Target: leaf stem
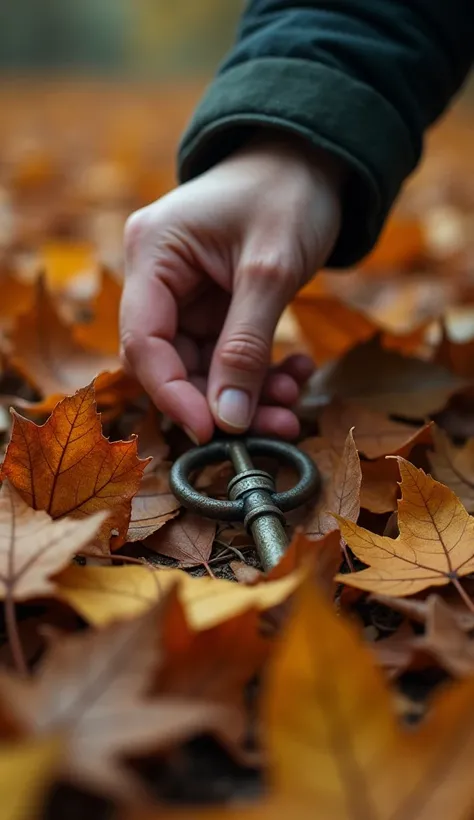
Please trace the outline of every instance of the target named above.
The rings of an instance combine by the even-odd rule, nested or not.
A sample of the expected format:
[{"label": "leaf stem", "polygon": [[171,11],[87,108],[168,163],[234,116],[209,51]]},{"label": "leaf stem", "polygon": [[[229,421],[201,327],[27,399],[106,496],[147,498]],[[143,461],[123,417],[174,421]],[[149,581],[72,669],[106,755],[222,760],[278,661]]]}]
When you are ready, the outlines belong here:
[{"label": "leaf stem", "polygon": [[206,571],[211,578],[216,579],[216,577],[208,562],[203,562],[203,565]]},{"label": "leaf stem", "polygon": [[340,542],[342,551],[346,562],[351,573],[356,572],[350,555],[347,546],[346,542],[341,536]]},{"label": "leaf stem", "polygon": [[453,578],[452,581],[454,586],[462,599],[471,613],[474,613],[474,603],[463,587],[458,578]]},{"label": "leaf stem", "polygon": [[5,621],[6,632],[9,643],[13,661],[17,671],[21,676],[28,677],[28,670],[18,629],[18,623],[16,615],[16,608],[14,600],[10,590],[8,590],[4,603]]}]

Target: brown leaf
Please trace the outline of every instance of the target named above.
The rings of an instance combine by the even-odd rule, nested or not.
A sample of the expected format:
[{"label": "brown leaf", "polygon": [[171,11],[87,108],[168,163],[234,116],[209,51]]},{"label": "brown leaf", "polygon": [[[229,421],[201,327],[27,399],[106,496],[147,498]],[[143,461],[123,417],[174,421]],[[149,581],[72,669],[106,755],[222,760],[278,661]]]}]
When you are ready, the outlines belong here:
[{"label": "brown leaf", "polygon": [[160,656],[157,649],[156,612],[152,611],[141,618],[119,623],[98,632],[91,631],[64,638],[56,642],[34,679],[26,681],[4,673],[0,678],[0,694],[20,724],[32,735],[62,733],[66,746],[62,761],[62,771],[81,785],[90,784],[102,791],[127,798],[141,793],[140,787],[133,774],[121,763],[120,756],[160,750],[195,733],[212,727],[219,710],[208,704],[172,697],[153,699],[145,697]]},{"label": "brown leaf", "polygon": [[474,512],[474,439],[469,439],[461,448],[452,444],[445,432],[438,428],[434,428],[433,437],[435,450],[428,455],[434,476],[449,487],[459,498],[470,514]]},{"label": "brown leaf", "polygon": [[97,513],[82,521],[66,518],[56,522],[45,512],[36,511],[29,507],[7,481],[3,481],[0,491],[0,595],[1,599],[25,600],[36,596],[49,595],[54,592],[55,585],[49,578],[65,567],[76,553],[82,551],[95,537],[105,517],[104,513]]},{"label": "brown leaf", "polygon": [[395,352],[383,350],[377,337],[352,349],[341,359],[322,368],[312,377],[302,404],[302,411],[305,416],[314,414],[315,408],[323,406],[337,397],[359,403],[369,410],[409,418],[422,418],[442,408],[451,394],[463,387],[465,381],[435,363],[401,355]]},{"label": "brown leaf", "polygon": [[108,552],[112,530],[117,530],[118,536],[114,546],[118,547],[123,543],[128,529],[132,498],[139,488],[145,462],[138,460],[136,440],[109,442],[102,434],[100,418],[96,410],[93,384],[89,385],[59,403],[46,423],[40,427],[14,412],[14,426],[2,469],[3,477],[7,478],[29,505],[37,510],[45,510],[54,519],[69,515],[82,518],[100,510],[106,510],[109,516],[101,528],[95,549],[104,555]]},{"label": "brown leaf", "polygon": [[11,336],[13,352],[10,358],[12,364],[25,379],[45,397],[53,396],[57,399],[73,392],[89,382],[102,371],[116,369],[119,364],[118,358],[97,355],[83,349],[74,340],[71,329],[62,321],[42,280],[37,285],[35,302],[30,311],[18,318]]},{"label": "brown leaf", "polygon": [[101,275],[100,288],[95,298],[92,306],[93,318],[89,323],[74,326],[74,337],[80,345],[87,349],[98,352],[108,356],[117,356],[120,347],[119,328],[119,311],[122,288],[118,281],[107,268],[103,268]]},{"label": "brown leaf", "polygon": [[346,575],[338,575],[337,580],[360,589],[399,596],[409,595],[434,585],[442,585],[454,582],[462,593],[459,579],[474,570],[474,522],[453,492],[403,459],[399,458],[402,498],[398,505],[399,536],[395,539],[375,534],[337,515],[342,534],[352,550],[360,560],[369,565],[367,569]]},{"label": "brown leaf", "polygon": [[426,630],[424,635],[412,639],[413,648],[423,651],[435,658],[441,666],[452,675],[460,677],[472,676],[474,669],[474,642],[460,626],[456,613],[438,596],[432,594],[426,602],[427,609]]},{"label": "brown leaf", "polygon": [[391,635],[383,640],[379,640],[373,643],[372,647],[378,662],[386,672],[390,678],[394,678],[398,677],[412,667],[413,662],[416,655],[416,650],[412,643],[414,636],[414,631],[410,624],[405,620],[400,627]]},{"label": "brown leaf", "polygon": [[336,521],[333,514],[342,515],[349,520],[356,521],[360,510],[360,490],[362,477],[359,458],[351,430],[346,439],[344,449],[341,456],[333,451],[325,450],[315,453],[314,458],[321,472],[323,479],[323,489],[315,508],[311,513],[304,526],[304,534],[310,538],[320,538],[329,532],[338,528]]},{"label": "brown leaf", "polygon": [[168,481],[169,471],[165,466],[161,469],[144,475],[137,493],[132,500],[132,508],[130,522],[126,538],[127,542],[143,541],[157,531],[166,523],[177,516],[181,508],[180,503],[170,490]]},{"label": "brown leaf", "polygon": [[[433,593],[425,597],[398,598],[388,595],[383,595],[378,594],[371,596],[382,604],[399,612],[408,618],[420,623],[425,624],[432,605],[431,598],[435,597]],[[447,588],[443,590],[443,602],[445,606],[448,606],[460,629],[467,631],[474,629],[474,613],[469,611],[466,606],[465,602],[461,600],[457,592]]]},{"label": "brown leaf", "polygon": [[355,345],[371,338],[376,331],[376,327],[369,318],[343,304],[339,299],[331,297],[325,297],[314,299],[307,299],[299,297],[291,306],[292,314],[296,317],[304,339],[310,351],[312,357],[318,365],[322,365],[343,355]]},{"label": "brown leaf", "polygon": [[165,530],[159,532],[147,539],[146,547],[156,552],[174,559],[182,565],[190,566],[194,565],[207,564],[211,553],[216,531],[216,522],[187,511],[167,526]]},{"label": "brown leaf", "polygon": [[0,273],[0,284],[2,296],[0,303],[0,329],[6,329],[10,328],[16,317],[28,311],[34,302],[35,290],[31,283],[22,281],[8,271],[4,271]]},{"label": "brown leaf", "polygon": [[339,451],[343,448],[348,432],[354,427],[354,439],[358,451],[369,459],[373,459],[397,452],[410,444],[415,437],[419,441],[420,432],[429,428],[416,428],[410,425],[393,421],[385,414],[372,411],[363,406],[336,398],[332,403],[322,410],[319,417],[320,431],[322,436],[328,440],[335,449]]},{"label": "brown leaf", "polygon": [[153,458],[145,470],[145,473],[154,472],[169,455],[169,447],[164,438],[161,428],[161,423],[162,417],[152,403],[150,402],[146,413],[134,430],[138,440],[138,453],[141,458]]},{"label": "brown leaf", "polygon": [[336,586],[334,582],[334,577],[340,567],[342,559],[340,544],[340,534],[338,530],[332,530],[316,541],[309,538],[302,532],[296,532],[285,554],[278,564],[271,571],[267,576],[268,580],[276,580],[304,567],[309,567],[313,578],[320,588],[326,592],[329,598],[333,599]]}]

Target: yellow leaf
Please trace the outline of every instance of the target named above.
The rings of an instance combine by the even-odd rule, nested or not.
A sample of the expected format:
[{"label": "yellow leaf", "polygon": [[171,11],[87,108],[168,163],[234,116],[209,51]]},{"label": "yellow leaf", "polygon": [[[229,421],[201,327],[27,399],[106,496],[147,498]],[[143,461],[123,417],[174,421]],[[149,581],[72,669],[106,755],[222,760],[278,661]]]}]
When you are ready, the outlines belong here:
[{"label": "yellow leaf", "polygon": [[81,345],[88,349],[112,356],[117,355],[120,346],[119,331],[119,309],[122,289],[116,278],[105,268],[102,273],[99,291],[92,306],[93,320],[87,324],[79,325],[74,328],[74,336]]},{"label": "yellow leaf", "polygon": [[113,567],[71,566],[56,576],[56,596],[70,605],[86,620],[97,626],[103,626],[117,619],[133,617],[143,612],[168,593],[170,589],[177,585],[179,590],[179,597],[184,607],[189,624],[194,629],[199,630],[209,628],[251,608],[268,609],[282,602],[293,592],[300,582],[302,576],[301,572],[295,572],[277,581],[247,586],[224,580],[207,577],[193,578],[180,569],[165,569],[155,570],[137,566]]},{"label": "yellow leaf", "polygon": [[42,265],[45,271],[47,281],[52,290],[61,290],[73,279],[80,275],[95,269],[97,262],[93,246],[87,243],[54,241],[56,242],[46,242],[40,249]]},{"label": "yellow leaf", "polygon": [[336,579],[356,588],[397,596],[409,595],[434,585],[442,585],[453,582],[460,588],[459,578],[472,572],[474,568],[474,521],[453,492],[402,458],[398,458],[401,477],[402,498],[398,505],[399,536],[395,539],[373,533],[337,515],[342,534],[352,550],[370,568],[347,575],[338,575]]},{"label": "yellow leaf", "polygon": [[52,783],[59,764],[61,752],[61,744],[57,739],[41,738],[7,745],[0,746],[0,820],[32,820],[43,816],[41,801],[48,788]]}]

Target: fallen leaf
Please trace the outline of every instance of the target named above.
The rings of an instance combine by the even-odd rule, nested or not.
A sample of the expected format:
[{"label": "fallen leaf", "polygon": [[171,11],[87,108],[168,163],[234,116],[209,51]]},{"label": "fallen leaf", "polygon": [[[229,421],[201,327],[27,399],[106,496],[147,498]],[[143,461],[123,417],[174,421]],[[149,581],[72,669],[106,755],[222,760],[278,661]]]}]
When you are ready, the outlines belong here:
[{"label": "fallen leaf", "polygon": [[474,570],[474,522],[453,492],[405,460],[398,457],[401,480],[402,497],[398,504],[399,537],[395,539],[375,534],[337,515],[341,532],[352,550],[360,560],[369,565],[367,569],[347,575],[338,575],[337,580],[360,589],[399,596],[409,595],[433,585],[442,585],[453,582],[463,594],[459,579]]},{"label": "fallen leaf", "polygon": [[378,459],[374,461],[361,461],[362,480],[360,500],[361,507],[374,513],[379,514],[390,512],[396,509],[397,504],[400,475],[397,461],[393,459]]},{"label": "fallen leaf", "polygon": [[217,522],[193,513],[186,511],[174,519],[166,528],[147,539],[146,547],[157,553],[168,556],[183,565],[189,566],[208,565],[216,532]]},{"label": "fallen leaf", "polygon": [[354,439],[358,451],[370,459],[375,459],[393,453],[406,455],[398,452],[405,447],[412,448],[414,438],[418,444],[423,430],[424,435],[423,440],[430,444],[429,425],[419,428],[391,420],[387,415],[372,411],[360,405],[336,399],[329,405],[323,408],[319,416],[320,433],[338,451],[342,450],[349,431],[354,427]]},{"label": "fallen leaf", "polygon": [[134,430],[138,440],[138,450],[140,458],[153,458],[145,470],[145,473],[152,472],[158,469],[161,465],[168,457],[170,449],[164,438],[161,428],[162,417],[158,412],[155,406],[150,402],[146,413]]},{"label": "fallen leaf", "polygon": [[413,644],[414,632],[412,626],[405,620],[397,631],[385,639],[376,641],[371,645],[377,660],[390,679],[398,677],[409,669],[412,669],[414,659],[416,655],[416,649]]},{"label": "fallen leaf", "polygon": [[47,281],[52,290],[63,290],[73,279],[82,274],[95,271],[97,263],[94,247],[87,243],[67,241],[49,241],[44,243],[40,250],[41,258],[41,265],[45,272]]},{"label": "fallen leaf", "polygon": [[446,328],[444,326],[442,339],[435,356],[435,361],[458,376],[471,380],[474,374],[474,339],[458,343],[449,338]]},{"label": "fallen leaf", "polygon": [[412,639],[413,649],[425,652],[436,659],[439,664],[453,676],[464,677],[472,675],[474,671],[474,642],[460,625],[456,614],[443,601],[439,596],[432,595],[427,602],[427,613],[425,634]]},{"label": "fallen leaf", "polygon": [[[290,816],[296,820],[354,820],[392,820],[396,818],[425,820],[464,820],[474,809],[474,794],[470,775],[474,750],[474,717],[471,706],[474,695],[474,680],[469,680],[451,687],[434,699],[429,720],[416,729],[401,727],[397,719],[391,696],[369,650],[349,623],[336,615],[331,604],[308,581],[303,587],[296,610],[278,650],[268,678],[264,700],[265,734],[269,760],[267,793],[259,802],[191,811],[193,820],[268,820]],[[129,820],[182,820],[190,815],[188,808],[166,811],[161,807],[156,811],[130,813]]]},{"label": "fallen leaf", "polygon": [[12,365],[28,383],[40,392],[43,397],[52,396],[56,398],[68,395],[89,382],[102,371],[115,369],[119,366],[118,357],[110,357],[94,354],[81,348],[74,340],[71,328],[62,321],[41,278],[37,284],[35,302],[30,311],[17,318],[11,336],[13,351],[9,358]]},{"label": "fallen leaf", "polygon": [[145,462],[138,460],[136,440],[111,442],[102,435],[100,417],[96,411],[94,385],[89,385],[59,403],[46,423],[40,427],[13,411],[14,421],[11,438],[2,468],[2,476],[8,479],[26,502],[36,510],[45,510],[54,519],[70,515],[74,517],[88,516],[100,510],[107,511],[108,517],[101,527],[95,549],[104,555],[108,552],[112,529],[118,533],[114,546],[119,547],[124,541],[128,528],[132,498],[139,488]]},{"label": "fallen leaf", "polygon": [[350,520],[356,521],[359,515],[360,507],[360,490],[362,477],[359,458],[351,430],[346,438],[345,445],[341,457],[334,451],[323,451],[314,453],[313,457],[320,469],[323,480],[323,488],[315,507],[310,514],[304,525],[304,534],[310,538],[320,538],[329,532],[338,528],[334,515],[339,514]]},{"label": "fallen leaf", "polygon": [[[425,624],[432,604],[431,599],[438,596],[432,593],[425,598],[399,598],[387,595],[382,595],[378,594],[371,596],[380,603],[399,612],[406,617],[419,623]],[[474,629],[474,613],[468,610],[464,601],[461,600],[457,592],[450,595],[450,588],[443,589],[443,602],[445,606],[449,606],[452,615],[461,629],[467,631]]]},{"label": "fallen leaf", "polygon": [[56,597],[67,603],[86,620],[92,624],[101,627],[120,618],[129,618],[140,614],[166,595],[172,587],[178,586],[180,600],[183,604],[190,627],[197,630],[210,628],[251,608],[256,608],[260,611],[272,608],[288,598],[301,582],[302,572],[295,572],[279,580],[248,586],[225,580],[206,577],[193,578],[184,571],[177,569],[164,569],[154,570],[148,567],[131,566],[115,567],[70,566],[56,577]]},{"label": "fallen leaf", "polygon": [[305,342],[309,348],[311,356],[318,365],[322,365],[343,355],[355,345],[370,339],[376,332],[377,328],[368,317],[342,303],[339,299],[332,297],[325,297],[307,299],[300,296],[292,303],[291,312],[296,318]]},{"label": "fallen leaf", "polygon": [[45,512],[37,511],[28,506],[8,482],[4,481],[0,490],[0,595],[1,599],[24,600],[37,596],[50,595],[56,587],[49,577],[65,567],[74,555],[85,547],[92,541],[105,518],[105,513],[97,513],[81,521],[68,517],[56,522]]},{"label": "fallen leaf", "polygon": [[1,820],[32,820],[43,815],[42,806],[42,801],[48,789],[53,783],[59,768],[61,752],[61,742],[56,738],[47,738],[29,739],[6,745],[0,745],[0,791],[2,799],[1,812]]},{"label": "fallen leaf", "polygon": [[30,309],[33,303],[35,295],[35,290],[31,283],[22,281],[8,271],[4,271],[0,273],[0,285],[2,294],[2,298],[0,304],[0,329],[9,329],[16,318]]},{"label": "fallen leaf", "polygon": [[91,631],[66,637],[56,641],[34,679],[26,680],[4,673],[0,677],[0,691],[2,698],[21,726],[30,733],[37,736],[61,732],[65,743],[60,769],[80,785],[89,784],[111,795],[120,795],[128,799],[141,794],[142,790],[131,771],[122,764],[119,756],[161,749],[213,726],[218,712],[217,707],[176,697],[150,698],[145,696],[160,658],[155,625],[157,612],[153,610],[142,617],[113,625],[98,632]]},{"label": "fallen leaf", "polygon": [[209,702],[235,706],[244,711],[245,686],[257,675],[270,653],[273,643],[260,635],[260,613],[255,609],[246,610],[211,628],[195,632],[189,625],[184,608],[176,595],[171,595],[164,612],[162,635],[164,662],[158,671],[154,691],[160,694],[196,698]]},{"label": "fallen leaf", "polygon": [[336,587],[334,577],[340,567],[342,560],[340,541],[340,534],[338,530],[332,530],[316,541],[309,539],[305,533],[297,531],[283,557],[267,576],[268,580],[275,580],[282,578],[303,567],[308,567],[316,584],[326,592],[329,598],[333,600]]},{"label": "fallen leaf", "polygon": [[110,271],[104,268],[101,273],[101,277],[99,289],[92,306],[93,320],[86,324],[79,324],[74,327],[74,337],[80,345],[88,349],[107,355],[116,356],[120,348],[119,327],[119,311],[122,289],[120,284]]},{"label": "fallen leaf", "polygon": [[[129,527],[126,538],[128,542],[142,541],[148,538],[166,523],[177,516],[181,508],[180,503],[170,490],[168,478],[169,474],[169,469],[162,469],[144,475],[137,493],[132,500],[132,509]],[[148,547],[151,542],[146,542]]]},{"label": "fallen leaf", "polygon": [[470,439],[461,447],[455,446],[449,439],[445,432],[438,428],[433,429],[434,452],[430,452],[428,456],[434,476],[449,487],[459,498],[470,514],[474,512],[474,439]]},{"label": "fallen leaf", "polygon": [[343,358],[318,370],[311,379],[301,405],[302,414],[306,417],[313,417],[316,409],[330,403],[335,397],[359,403],[369,410],[407,418],[422,418],[442,408],[450,395],[464,386],[465,381],[436,364],[382,349],[378,337],[350,350]]}]

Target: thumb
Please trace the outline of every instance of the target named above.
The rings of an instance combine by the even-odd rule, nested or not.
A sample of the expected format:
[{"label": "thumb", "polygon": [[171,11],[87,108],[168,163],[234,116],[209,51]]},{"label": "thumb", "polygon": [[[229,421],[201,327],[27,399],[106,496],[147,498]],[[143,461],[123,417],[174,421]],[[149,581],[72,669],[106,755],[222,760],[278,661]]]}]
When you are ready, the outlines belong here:
[{"label": "thumb", "polygon": [[236,275],[233,296],[225,323],[215,349],[210,369],[208,385],[208,402],[218,426],[231,433],[241,433],[249,427],[258,403],[261,389],[270,364],[273,338],[277,323],[286,305],[293,295],[293,289],[289,287],[289,277],[272,267],[253,264]]}]

